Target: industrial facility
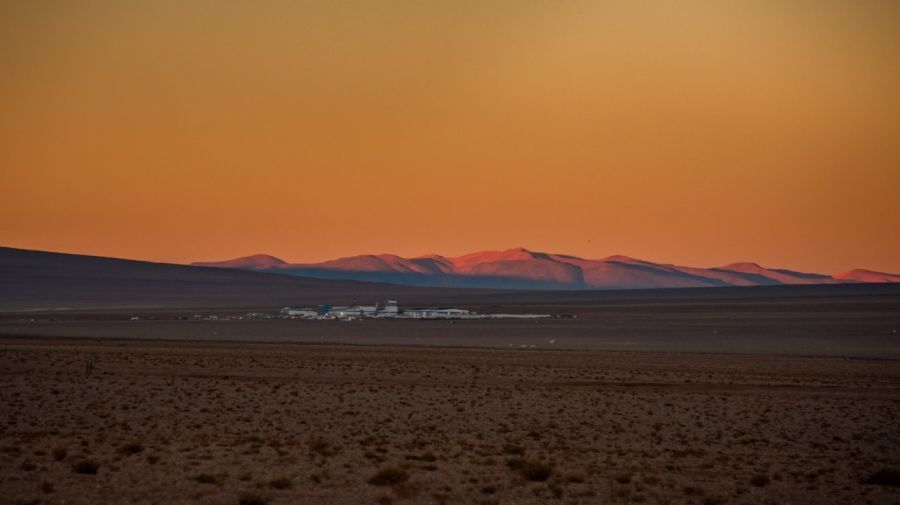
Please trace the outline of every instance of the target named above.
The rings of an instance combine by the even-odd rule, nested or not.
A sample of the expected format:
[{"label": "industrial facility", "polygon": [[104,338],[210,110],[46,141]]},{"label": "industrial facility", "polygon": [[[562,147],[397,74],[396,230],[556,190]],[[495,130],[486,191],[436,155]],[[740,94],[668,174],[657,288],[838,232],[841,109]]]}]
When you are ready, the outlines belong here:
[{"label": "industrial facility", "polygon": [[548,314],[479,314],[466,309],[438,307],[434,308],[401,308],[396,300],[388,300],[382,305],[367,305],[339,306],[323,305],[316,307],[284,307],[281,311],[281,316],[285,318],[302,319],[326,319],[349,320],[369,318],[384,319],[482,319],[521,318],[534,319],[552,317]]}]

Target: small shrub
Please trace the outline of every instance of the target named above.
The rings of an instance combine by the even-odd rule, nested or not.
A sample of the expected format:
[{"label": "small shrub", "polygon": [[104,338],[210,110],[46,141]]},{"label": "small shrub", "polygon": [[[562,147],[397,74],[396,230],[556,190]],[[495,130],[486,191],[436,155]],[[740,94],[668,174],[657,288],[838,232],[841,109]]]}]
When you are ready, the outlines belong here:
[{"label": "small shrub", "polygon": [[310,452],[325,458],[331,457],[339,452],[338,448],[331,444],[331,442],[325,438],[317,436],[309,437],[308,443]]},{"label": "small shrub", "polygon": [[[558,485],[556,484],[550,484],[549,487],[551,494],[555,499],[559,499],[563,497],[564,492],[562,488]],[[634,500],[637,501],[639,500]]]},{"label": "small shrub", "polygon": [[100,465],[94,461],[85,460],[74,464],[72,468],[75,473],[91,475],[97,474]]},{"label": "small shrub", "polygon": [[900,470],[892,468],[884,468],[875,472],[866,479],[864,483],[869,484],[896,487],[900,487]]},{"label": "small shrub", "polygon": [[515,455],[524,455],[524,448],[518,445],[510,444],[505,444],[502,451],[506,454]]},{"label": "small shrub", "polygon": [[200,474],[193,478],[196,482],[203,484],[211,484],[216,485],[220,484],[220,480],[216,477],[212,475],[206,474]]},{"label": "small shrub", "polygon": [[583,475],[579,474],[571,474],[566,477],[566,482],[571,483],[583,483],[585,482],[585,478]]},{"label": "small shrub", "polygon": [[265,497],[253,494],[245,493],[240,496],[238,501],[239,505],[267,505],[268,501]]},{"label": "small shrub", "polygon": [[770,480],[768,476],[763,474],[759,474],[753,476],[750,480],[750,484],[756,487],[763,487],[769,484]]},{"label": "small shrub", "polygon": [[368,480],[369,484],[377,486],[389,486],[398,484],[406,481],[409,477],[407,472],[398,468],[389,467],[381,470]]},{"label": "small shrub", "polygon": [[521,458],[514,458],[507,461],[507,466],[521,475],[527,480],[537,482],[542,482],[547,480],[552,474],[552,466],[542,462],[536,461],[532,461]]},{"label": "small shrub", "polygon": [[407,482],[403,482],[391,487],[394,493],[398,499],[412,499],[418,497],[421,491],[419,487],[413,483]]},{"label": "small shrub", "polygon": [[690,496],[703,496],[704,494],[703,490],[699,487],[693,486],[688,485],[683,488],[684,494]]},{"label": "small shrub", "polygon": [[130,443],[123,446],[118,451],[123,454],[128,456],[136,454],[141,452],[144,450],[144,446],[140,443],[134,442],[135,443]]},{"label": "small shrub", "polygon": [[552,475],[552,468],[548,465],[541,463],[536,463],[526,467],[522,472],[522,474],[527,480],[541,482],[545,481]]},{"label": "small shrub", "polygon": [[291,479],[284,477],[286,478],[280,478],[270,481],[270,486],[275,489],[282,490],[288,489],[292,487],[292,483]]},{"label": "small shrub", "polygon": [[52,454],[54,461],[61,461],[65,459],[67,455],[67,449],[62,447],[57,447],[52,450]]}]

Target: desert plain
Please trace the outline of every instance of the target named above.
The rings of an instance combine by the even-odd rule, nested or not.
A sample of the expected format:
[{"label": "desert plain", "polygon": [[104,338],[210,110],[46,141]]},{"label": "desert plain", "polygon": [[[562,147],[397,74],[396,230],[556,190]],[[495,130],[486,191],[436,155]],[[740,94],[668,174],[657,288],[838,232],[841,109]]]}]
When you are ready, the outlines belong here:
[{"label": "desert plain", "polygon": [[[419,288],[295,278],[270,274],[0,250],[0,295],[0,503],[21,504],[507,504],[900,503],[900,285],[790,286],[613,292],[512,292]],[[285,305],[375,301],[397,297],[404,306],[447,304],[486,313],[547,313],[564,317],[536,320],[401,320],[313,321],[248,318],[250,312],[276,313]]]},{"label": "desert plain", "polygon": [[[0,501],[7,503],[147,503],[316,504],[379,503],[490,504],[513,503],[900,503],[900,362],[892,360],[770,355],[633,351],[386,347],[272,343],[172,341],[19,337],[0,340]],[[94,369],[86,376],[87,359]]]}]

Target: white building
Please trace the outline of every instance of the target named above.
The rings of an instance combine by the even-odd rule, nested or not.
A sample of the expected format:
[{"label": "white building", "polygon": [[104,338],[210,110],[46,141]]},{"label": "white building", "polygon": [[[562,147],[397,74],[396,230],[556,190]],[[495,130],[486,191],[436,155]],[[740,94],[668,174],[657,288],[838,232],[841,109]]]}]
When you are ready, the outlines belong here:
[{"label": "white building", "polygon": [[328,314],[330,316],[338,318],[346,318],[373,317],[377,315],[377,306],[349,306],[345,307],[333,307],[329,309]]},{"label": "white building", "polygon": [[461,318],[469,317],[471,314],[470,310],[449,308],[425,308],[423,309],[409,309],[404,311],[404,315],[409,318],[432,319]]},{"label": "white building", "polygon": [[314,309],[310,308],[302,308],[284,307],[281,311],[281,315],[289,317],[295,317],[310,318],[318,316],[318,311]]}]

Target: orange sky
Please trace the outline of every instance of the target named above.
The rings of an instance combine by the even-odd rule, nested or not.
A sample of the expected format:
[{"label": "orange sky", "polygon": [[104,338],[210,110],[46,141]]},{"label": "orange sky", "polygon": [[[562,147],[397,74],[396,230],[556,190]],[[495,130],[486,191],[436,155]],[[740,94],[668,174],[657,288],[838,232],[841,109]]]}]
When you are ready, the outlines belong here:
[{"label": "orange sky", "polygon": [[177,262],[220,259],[264,251],[294,261],[312,261],[361,253],[448,254],[517,246],[596,258],[616,253],[695,266],[713,266],[740,260],[830,273],[858,266],[900,273],[900,3],[893,1],[529,1],[155,1],[63,2],[26,0],[0,2],[0,161],[3,195],[0,201],[0,245]]}]

